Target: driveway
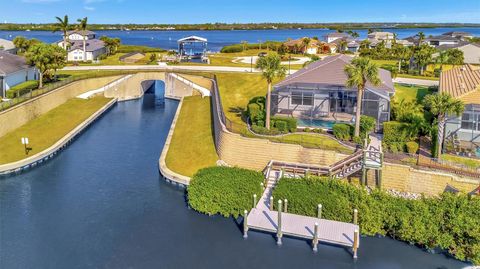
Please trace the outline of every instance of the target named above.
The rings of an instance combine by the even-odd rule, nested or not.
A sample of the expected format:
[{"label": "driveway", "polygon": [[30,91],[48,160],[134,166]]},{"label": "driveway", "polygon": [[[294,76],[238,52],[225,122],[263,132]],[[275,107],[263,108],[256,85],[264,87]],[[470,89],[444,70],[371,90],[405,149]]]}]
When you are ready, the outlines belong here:
[{"label": "driveway", "polygon": [[439,85],[439,81],[437,80],[417,79],[413,78],[408,78],[398,77],[392,80],[394,81],[392,82],[397,83],[413,85],[418,85],[430,87],[431,86],[437,86]]}]

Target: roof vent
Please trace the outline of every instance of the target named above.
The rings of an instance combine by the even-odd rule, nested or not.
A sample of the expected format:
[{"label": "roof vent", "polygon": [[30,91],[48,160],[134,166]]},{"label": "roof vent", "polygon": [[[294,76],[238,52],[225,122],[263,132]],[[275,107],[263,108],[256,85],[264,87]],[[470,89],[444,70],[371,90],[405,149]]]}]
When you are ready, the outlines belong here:
[{"label": "roof vent", "polygon": [[466,66],[462,66],[460,70],[462,71],[466,71]]}]

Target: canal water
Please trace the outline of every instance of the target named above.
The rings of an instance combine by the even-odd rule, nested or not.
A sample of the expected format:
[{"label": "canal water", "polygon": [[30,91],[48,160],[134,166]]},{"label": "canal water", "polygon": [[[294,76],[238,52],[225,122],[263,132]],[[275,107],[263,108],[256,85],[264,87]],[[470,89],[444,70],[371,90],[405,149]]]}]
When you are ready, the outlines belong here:
[{"label": "canal water", "polygon": [[355,262],[344,248],[321,245],[317,254],[313,253],[307,241],[285,238],[282,247],[277,247],[271,235],[251,231],[247,240],[243,240],[241,228],[233,219],[206,216],[189,209],[186,204],[184,190],[166,183],[159,174],[157,162],[178,104],[172,100],[163,100],[163,83],[157,81],[155,91],[150,91],[140,100],[119,103],[82,134],[64,151],[53,159],[40,166],[22,174],[0,179],[0,268],[214,268],[370,268],[461,268],[467,265],[441,255],[433,255],[412,246],[386,238],[362,238],[359,259]]}]

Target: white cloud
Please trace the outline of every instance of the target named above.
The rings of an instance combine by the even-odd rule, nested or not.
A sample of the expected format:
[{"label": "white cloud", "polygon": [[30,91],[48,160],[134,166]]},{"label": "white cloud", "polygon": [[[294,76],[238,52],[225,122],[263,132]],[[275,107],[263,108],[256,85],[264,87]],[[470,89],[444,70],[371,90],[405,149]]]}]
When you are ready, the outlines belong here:
[{"label": "white cloud", "polygon": [[27,3],[50,3],[63,1],[61,0],[22,0],[22,2]]},{"label": "white cloud", "polygon": [[84,9],[90,11],[94,11],[95,9],[95,7],[89,6],[84,6]]}]

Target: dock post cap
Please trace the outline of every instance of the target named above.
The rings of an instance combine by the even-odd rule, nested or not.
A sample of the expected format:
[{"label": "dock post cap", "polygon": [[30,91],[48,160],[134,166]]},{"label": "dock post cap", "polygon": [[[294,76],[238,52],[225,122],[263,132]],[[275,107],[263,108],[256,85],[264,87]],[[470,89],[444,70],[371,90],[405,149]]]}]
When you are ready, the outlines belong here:
[{"label": "dock post cap", "polygon": [[314,222],[316,223],[313,225],[318,226],[319,225],[318,222]]},{"label": "dock post cap", "polygon": [[322,208],[322,204],[318,204],[318,208]]},{"label": "dock post cap", "polygon": [[358,212],[358,210],[356,209],[354,209],[354,212]]},{"label": "dock post cap", "polygon": [[249,213],[248,212],[245,208],[244,213],[245,214]]},{"label": "dock post cap", "polygon": [[282,202],[281,198],[280,200],[279,198],[278,203],[281,204]]}]

